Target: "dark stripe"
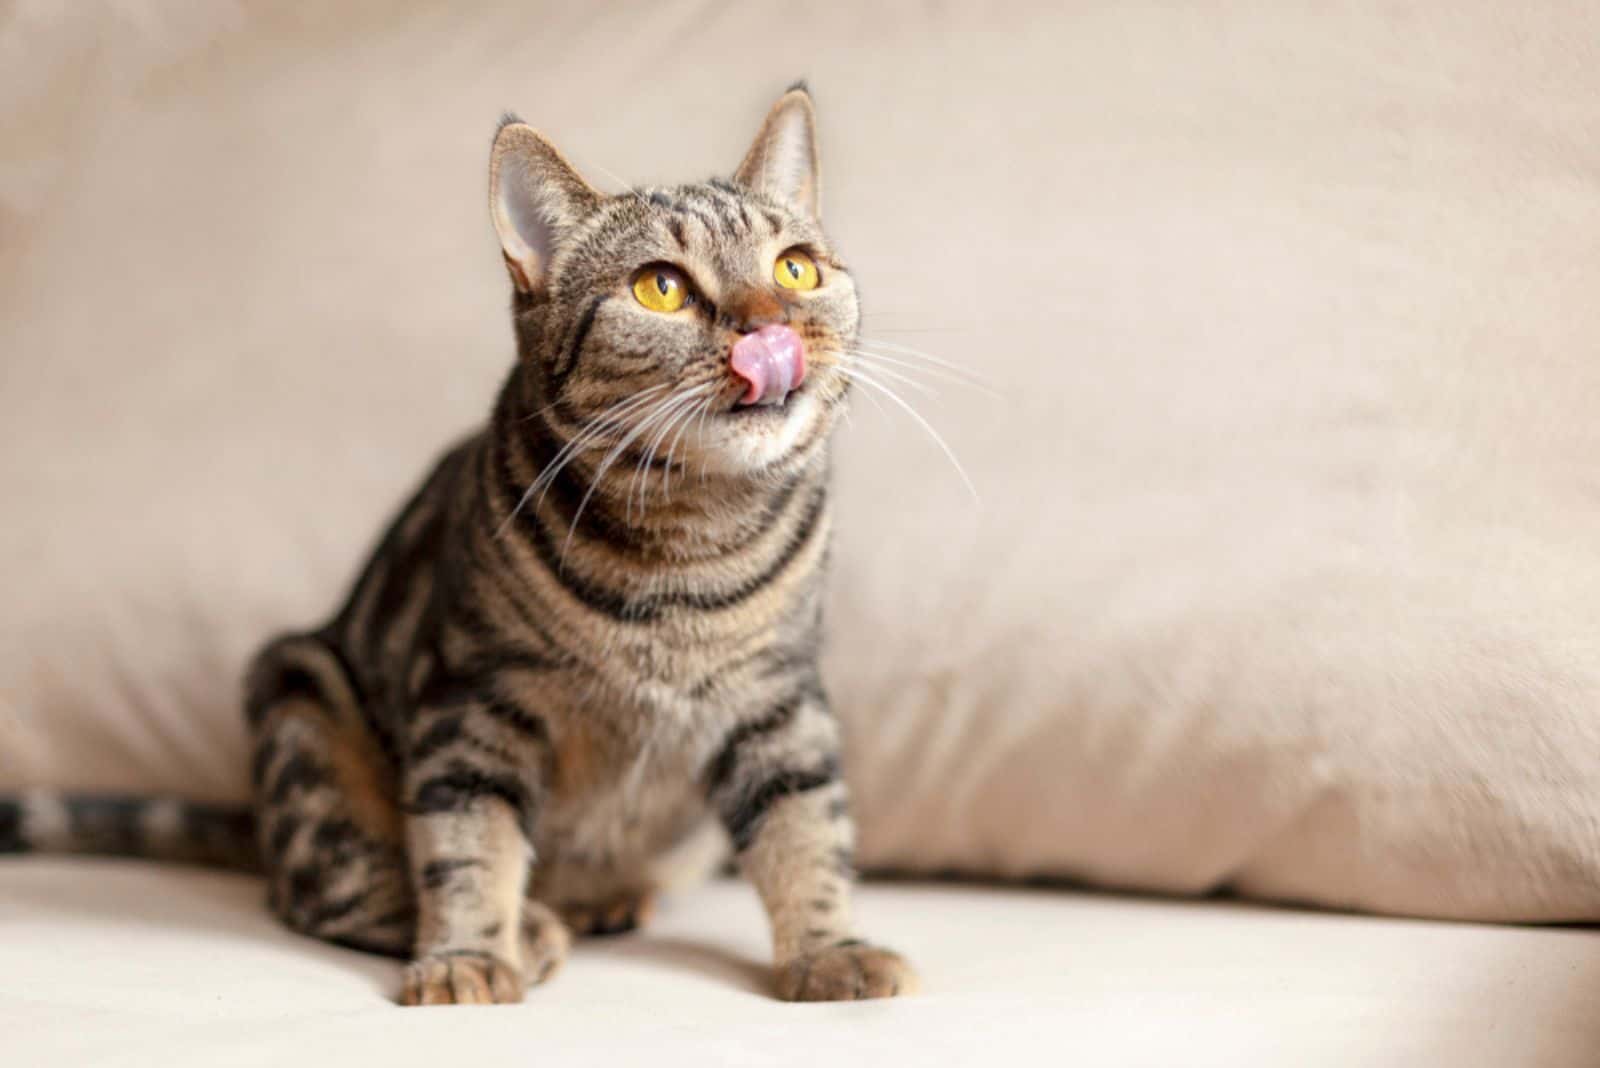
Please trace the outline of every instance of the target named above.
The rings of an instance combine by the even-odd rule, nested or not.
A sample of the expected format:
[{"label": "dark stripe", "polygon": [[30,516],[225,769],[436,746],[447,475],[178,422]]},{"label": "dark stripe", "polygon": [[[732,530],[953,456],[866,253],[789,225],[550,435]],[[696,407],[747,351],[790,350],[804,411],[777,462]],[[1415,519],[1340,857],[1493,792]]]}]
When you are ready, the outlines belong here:
[{"label": "dark stripe", "polygon": [[[587,482],[580,481],[577,462],[565,462],[542,495],[568,528],[586,496],[590,498],[583,512],[579,533],[617,548],[642,549],[644,544],[640,530],[617,520],[609,505],[609,496],[602,487],[590,496]],[[564,441],[539,414],[528,421],[544,431],[513,440],[518,451],[518,458],[526,461],[528,467],[537,473],[531,477],[534,481],[553,463]],[[510,447],[502,446],[498,449],[500,470],[499,486],[510,499],[509,506],[513,506],[523,493],[511,464]],[[536,513],[540,502],[537,498],[522,508],[518,518],[519,523],[532,524],[542,521]]]},{"label": "dark stripe", "polygon": [[314,931],[348,917],[366,903],[366,891],[359,891],[342,899],[327,900],[312,910],[306,921],[309,930]]},{"label": "dark stripe", "polygon": [[251,760],[251,777],[254,788],[259,791],[264,787],[266,775],[278,753],[278,741],[276,735],[269,735],[256,745]]},{"label": "dark stripe", "polygon": [[522,763],[521,756],[512,749],[494,742],[479,737],[469,731],[462,736],[461,744],[491,759],[498,767],[520,767]]},{"label": "dark stripe", "polygon": [[775,233],[781,232],[783,228],[782,219],[776,212],[769,209],[760,209],[764,219]]},{"label": "dark stripe", "polygon": [[281,766],[271,788],[268,799],[272,805],[283,804],[297,787],[310,790],[322,785],[326,781],[322,769],[303,753],[295,753]]},{"label": "dark stripe", "polygon": [[755,738],[774,733],[791,722],[800,704],[800,695],[795,695],[782,702],[769,713],[757,719],[740,724],[729,731],[715,756],[708,764],[703,776],[707,792],[714,794],[720,792],[730,780],[736,768],[742,747]]},{"label": "dark stripe", "polygon": [[688,244],[685,232],[681,220],[673,216],[669,216],[666,221],[667,228],[675,241],[683,250],[687,251]]},{"label": "dark stripe", "polygon": [[[824,440],[832,431],[826,420],[818,420],[808,437],[791,447],[788,451],[773,459],[764,467],[756,470],[754,474],[761,475],[775,467],[798,462],[804,463],[804,458],[810,454],[819,441]],[[838,406],[835,401],[833,406]]]},{"label": "dark stripe", "polygon": [[270,858],[281,861],[301,826],[301,820],[297,817],[285,814],[278,819],[267,841],[267,853]]},{"label": "dark stripe", "polygon": [[786,480],[773,497],[764,508],[756,530],[745,540],[749,542],[761,539],[772,530],[780,522],[802,481],[801,476],[795,476]]},{"label": "dark stripe", "polygon": [[398,926],[403,926],[409,929],[415,922],[416,918],[415,906],[407,904],[398,907],[374,919],[370,925],[374,928],[380,928]]},{"label": "dark stripe", "polygon": [[25,841],[22,828],[23,810],[21,799],[5,798],[0,800],[0,854],[11,854],[27,852],[30,848],[29,843]]},{"label": "dark stripe", "polygon": [[[477,441],[475,437],[458,443],[447,449],[418,489],[407,499],[379,540],[336,617],[318,637],[348,633],[349,614],[364,600],[367,589],[375,582],[388,577],[382,574],[402,554],[401,533],[415,513],[435,506],[436,491],[442,483],[453,480],[454,473]],[[334,649],[335,655],[340,657],[347,678],[354,684],[357,676],[340,650]],[[370,621],[375,629],[380,629],[378,622],[380,617],[374,612]],[[360,704],[362,696],[358,690],[356,697]]]},{"label": "dark stripe", "polygon": [[[419,585],[430,581],[440,556],[439,547],[443,539],[445,525],[439,508],[432,508],[411,541],[392,545],[389,549],[390,567],[381,575],[381,583],[367,619],[368,632],[352,637],[362,650],[371,675],[380,678],[389,660],[391,647],[410,645],[411,634],[400,634],[398,642],[394,637],[405,620],[402,614],[417,592]],[[437,493],[443,496],[448,489],[440,488]],[[414,629],[420,624],[418,620],[410,623]]]},{"label": "dark stripe", "polygon": [[327,821],[319,824],[313,833],[313,844],[317,849],[337,853],[347,853],[362,842],[363,836],[354,823],[348,820],[340,819]]},{"label": "dark stripe", "polygon": [[541,718],[525,711],[511,703],[503,701],[491,701],[480,710],[488,717],[530,739],[548,744],[549,736],[545,723]]},{"label": "dark stripe", "polygon": [[[520,574],[521,569],[511,557],[506,540],[494,533],[493,527],[476,530],[468,540],[468,553],[473,573],[471,581],[487,579],[515,616],[522,629],[510,631],[487,613],[482,594],[469,585],[454,603],[455,621],[473,629],[480,639],[490,636],[521,639],[531,635],[552,652],[544,659],[554,668],[567,667],[574,661],[524,602],[523,594],[533,595],[527,584],[506,582],[506,577]],[[529,656],[541,655],[530,651]]]},{"label": "dark stripe", "polygon": [[[393,730],[380,714],[380,701],[368,697],[352,662],[331,626],[317,635],[322,650],[337,664],[341,679],[349,689],[358,715],[391,764],[398,764],[398,744]],[[458,451],[466,450],[464,445]]]},{"label": "dark stripe", "polygon": [[696,208],[684,208],[685,213],[694,218],[714,236],[721,228],[715,218],[707,212]]},{"label": "dark stripe", "polygon": [[707,206],[708,212],[716,224],[716,228],[729,237],[737,236],[737,228],[731,204],[721,196],[713,195],[708,190],[696,190],[698,199]]},{"label": "dark stripe", "polygon": [[455,872],[471,868],[483,867],[482,860],[467,858],[441,858],[426,863],[421,871],[422,884],[429,889],[441,889]]},{"label": "dark stripe", "polygon": [[[571,520],[588,489],[577,485],[568,466],[557,475],[550,486],[550,498],[568,525],[566,530],[552,531],[536,507],[522,507],[512,528],[523,536],[546,572],[582,605],[620,622],[654,622],[668,608],[681,607],[710,611],[733,607],[777,580],[805,547],[818,524],[826,506],[826,483],[817,481],[806,510],[782,551],[766,570],[729,591],[718,594],[683,591],[640,597],[623,593],[583,577],[566,566],[562,549],[570,532],[575,538],[593,525],[593,537],[612,548],[641,552],[644,543],[639,530],[608,521],[601,493],[592,496],[583,514],[581,529],[572,531]],[[554,458],[553,429],[546,426],[543,433],[519,436],[504,431],[492,446],[496,478],[486,480],[486,488],[499,497],[489,512],[506,515],[523,493],[512,466],[511,448],[527,441],[534,447],[528,459],[541,469]],[[798,477],[786,482],[762,516],[763,532],[778,524],[802,480]],[[488,534],[495,550],[514,574],[519,569],[506,558],[502,534]]]},{"label": "dark stripe", "polygon": [[[575,658],[561,647],[554,636],[543,624],[536,615],[533,608],[523,602],[521,594],[526,591],[531,596],[538,596],[524,586],[519,589],[511,589],[508,584],[502,583],[498,588],[525,633],[533,635],[554,652],[546,656],[539,657],[542,663],[547,663],[554,669],[569,667],[576,662]],[[504,539],[491,537],[493,552],[504,563],[500,575],[517,574],[521,571],[510,558],[508,547]],[[534,670],[530,662],[527,670]]]},{"label": "dark stripe", "polygon": [[71,834],[81,844],[117,852],[141,852],[143,817],[149,803],[142,799],[118,797],[68,797],[65,802]]},{"label": "dark stripe", "polygon": [[518,528],[529,535],[525,540],[533,547],[536,557],[548,575],[584,606],[619,622],[652,622],[660,616],[660,607],[648,599],[635,600],[595,583],[587,581],[566,568],[561,549],[537,517],[528,516]]},{"label": "dark stripe", "polygon": [[254,727],[260,727],[271,709],[289,700],[300,699],[319,701],[322,696],[322,686],[311,672],[299,665],[284,665],[262,673],[262,680],[252,690],[246,704],[247,722]]},{"label": "dark stripe", "polygon": [[558,660],[526,647],[501,646],[484,650],[473,655],[453,671],[460,674],[481,678],[494,678],[508,672],[523,671],[534,673],[543,673],[569,666],[569,661],[565,659]]},{"label": "dark stripe", "polygon": [[563,360],[552,370],[552,386],[558,392],[567,378],[575,367],[585,341],[592,327],[598,311],[602,304],[609,298],[603,294],[593,298],[582,313],[567,348]]},{"label": "dark stripe", "polygon": [[246,805],[218,805],[189,802],[182,806],[183,835],[202,858],[238,867],[252,868],[258,866],[257,823],[254,809]]},{"label": "dark stripe", "polygon": [[498,799],[512,808],[527,827],[531,824],[532,799],[523,783],[515,775],[489,772],[463,764],[455,764],[447,771],[423,781],[415,790],[409,810],[416,815],[462,812],[477,801],[486,798]]},{"label": "dark stripe", "polygon": [[585,579],[564,566],[560,546],[537,516],[526,511],[516,529],[527,534],[527,541],[550,576],[585,606],[620,622],[653,622],[671,607],[684,607],[704,611],[717,611],[735,606],[755,595],[779,578],[807,545],[820,522],[826,503],[826,488],[819,484],[813,493],[806,510],[784,548],[765,570],[730,590],[720,593],[675,592],[643,597],[626,596]]},{"label": "dark stripe", "polygon": [[[736,679],[741,672],[755,664],[763,664],[759,678],[768,681],[775,680],[791,672],[814,669],[818,655],[817,639],[813,636],[798,646],[764,646],[733,661],[720,664],[694,683],[689,692],[693,699],[703,699],[726,683]],[[824,697],[819,683],[812,683],[811,688],[819,698]]]},{"label": "dark stripe", "polygon": [[334,661],[340,671],[340,678],[351,691],[351,697],[358,707],[364,707],[367,702],[365,693],[353,664],[340,643],[330,631],[323,631],[316,636],[322,651]]},{"label": "dark stripe", "polygon": [[[522,540],[532,548],[538,561],[552,578],[585,606],[617,620],[646,618],[653,619],[654,615],[639,617],[631,614],[629,601],[620,595],[568,573],[564,567],[559,548],[554,542],[535,508],[523,508],[513,529],[524,536]],[[500,483],[503,487],[512,485],[508,459],[501,448],[502,475]],[[503,538],[499,535],[490,535],[493,541],[498,542]]]},{"label": "dark stripe", "polygon": [[415,765],[421,763],[438,752],[452,745],[461,739],[464,733],[461,719],[457,717],[442,718],[431,725],[410,747],[408,755],[409,762]]},{"label": "dark stripe", "polygon": [[677,202],[665,193],[656,190],[649,195],[650,202],[656,206],[676,211],[680,208]]},{"label": "dark stripe", "polygon": [[491,681],[484,676],[475,674],[470,676],[451,674],[434,676],[416,697],[416,708],[429,711],[446,711],[476,704],[486,699]]},{"label": "dark stripe", "polygon": [[763,818],[773,805],[782,799],[824,787],[839,780],[838,760],[830,755],[815,771],[786,770],[774,773],[754,787],[740,792],[732,802],[721,809],[722,818],[736,851],[742,852],[752,844]]},{"label": "dark stripe", "polygon": [[714,611],[734,606],[756,594],[781,576],[809,542],[819,523],[826,503],[826,490],[820,484],[813,494],[805,513],[784,549],[767,569],[750,580],[723,594],[681,594],[661,599],[706,611]]}]

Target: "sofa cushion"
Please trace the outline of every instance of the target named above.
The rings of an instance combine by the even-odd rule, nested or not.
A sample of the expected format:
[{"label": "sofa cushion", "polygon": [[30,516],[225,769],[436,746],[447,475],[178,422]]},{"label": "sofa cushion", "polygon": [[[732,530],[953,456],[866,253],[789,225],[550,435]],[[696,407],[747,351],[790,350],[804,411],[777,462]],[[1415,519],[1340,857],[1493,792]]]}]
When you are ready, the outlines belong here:
[{"label": "sofa cushion", "polygon": [[1600,551],[1600,359],[1600,65],[1588,61],[1600,14],[1577,6],[1488,5],[1335,12],[1304,2],[1182,10],[1129,5],[849,9],[656,4],[638,11],[537,3],[288,9],[229,5],[183,14],[127,3],[93,21],[28,5],[5,14],[0,223],[5,598],[0,613],[0,787],[44,784],[241,796],[247,777],[236,695],[242,660],[267,633],[329,611],[390,510],[445,441],[481,417],[511,355],[504,279],[483,206],[488,133],[508,106],[546,130],[596,182],[679,180],[731,168],[771,98],[796,74],[809,74],[820,108],[828,222],[862,283],[868,337],[928,351],[981,372],[999,398],[944,382],[934,399],[909,391],[967,468],[975,500],[932,441],[890,401],[860,404],[842,442],[828,678],[845,727],[867,866],[1064,877],[1175,893],[1218,890],[1414,914],[1505,919],[1600,919]]},{"label": "sofa cushion", "polygon": [[562,971],[515,1007],[398,1009],[399,964],[294,936],[267,916],[256,879],[115,863],[26,860],[0,864],[0,900],[27,911],[28,923],[7,925],[6,957],[16,977],[0,1007],[9,1058],[18,1064],[217,1065],[473,1063],[727,1065],[903,1064],[1258,1065],[1436,1065],[1576,1068],[1592,1064],[1600,1038],[1593,1011],[1600,946],[1590,931],[1502,928],[1297,913],[1214,903],[1176,904],[1035,890],[911,884],[868,886],[858,903],[865,924],[919,963],[927,989],[916,998],[848,1004],[792,1005],[769,996],[765,923],[752,889],[726,881],[666,900],[655,923],[640,935],[580,942]]}]

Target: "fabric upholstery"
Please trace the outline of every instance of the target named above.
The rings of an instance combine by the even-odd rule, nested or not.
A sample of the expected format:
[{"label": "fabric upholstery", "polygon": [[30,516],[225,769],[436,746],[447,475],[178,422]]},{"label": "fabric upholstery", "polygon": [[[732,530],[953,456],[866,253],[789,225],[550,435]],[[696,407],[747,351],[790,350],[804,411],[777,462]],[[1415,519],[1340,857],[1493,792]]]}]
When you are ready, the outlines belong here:
[{"label": "fabric upholstery", "polygon": [[967,469],[975,500],[934,443],[891,402],[859,404],[839,449],[840,508],[827,675],[846,727],[866,865],[1060,877],[1176,893],[1231,887],[1267,897],[1432,916],[1543,920],[1600,918],[1600,467],[1600,258],[1600,9],[1482,1],[1464,4],[765,5],[350,4],[61,7],[19,2],[0,15],[0,474],[6,518],[0,525],[0,788],[36,784],[241,796],[246,779],[237,680],[247,652],[274,629],[311,622],[334,605],[385,515],[448,438],[480,418],[511,355],[506,286],[483,204],[488,136],[506,107],[548,132],[596,182],[681,180],[732,169],[770,100],[797,74],[810,77],[822,121],[825,217],[862,283],[867,335],[927,350],[982,373],[998,397],[949,385],[917,402]]}]

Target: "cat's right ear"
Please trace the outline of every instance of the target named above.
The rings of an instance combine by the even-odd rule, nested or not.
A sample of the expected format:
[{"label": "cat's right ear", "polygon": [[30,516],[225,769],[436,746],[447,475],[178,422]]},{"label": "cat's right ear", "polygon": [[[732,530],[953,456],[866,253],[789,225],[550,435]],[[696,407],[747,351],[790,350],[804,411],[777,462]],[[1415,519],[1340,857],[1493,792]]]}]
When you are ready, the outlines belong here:
[{"label": "cat's right ear", "polygon": [[492,217],[509,273],[518,290],[531,293],[542,284],[555,251],[565,234],[598,205],[601,195],[584,181],[554,146],[533,129],[509,114],[502,122],[493,144],[490,166],[490,204]]}]

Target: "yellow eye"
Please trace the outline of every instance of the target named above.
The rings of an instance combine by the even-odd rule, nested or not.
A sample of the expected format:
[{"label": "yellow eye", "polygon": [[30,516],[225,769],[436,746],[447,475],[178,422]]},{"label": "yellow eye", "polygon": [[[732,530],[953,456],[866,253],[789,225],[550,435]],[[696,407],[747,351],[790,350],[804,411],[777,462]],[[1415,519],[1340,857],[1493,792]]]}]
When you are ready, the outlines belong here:
[{"label": "yellow eye", "polygon": [[817,287],[820,280],[817,266],[809,255],[797,248],[791,248],[780,255],[774,265],[774,278],[781,287],[793,290],[810,290]]},{"label": "yellow eye", "polygon": [[669,313],[681,309],[687,301],[690,290],[687,280],[681,272],[663,263],[644,267],[635,278],[632,290],[639,303],[648,309],[656,312]]}]

